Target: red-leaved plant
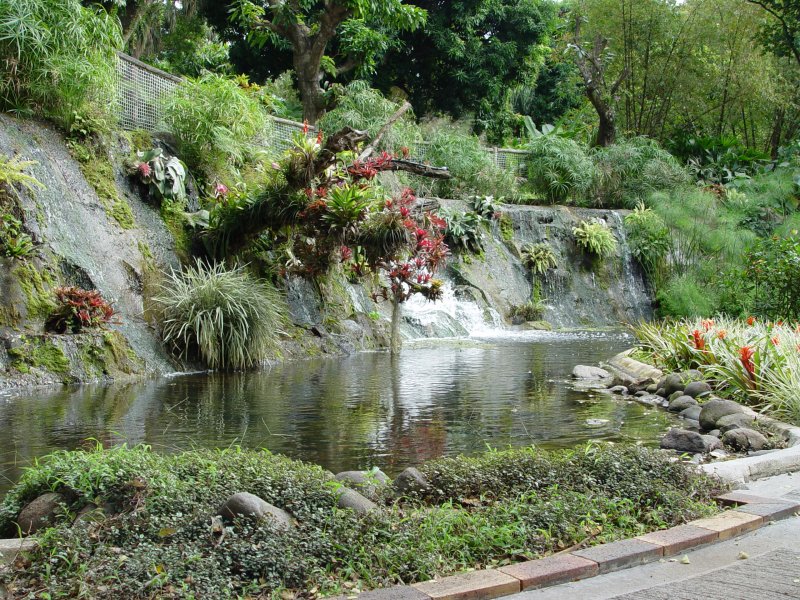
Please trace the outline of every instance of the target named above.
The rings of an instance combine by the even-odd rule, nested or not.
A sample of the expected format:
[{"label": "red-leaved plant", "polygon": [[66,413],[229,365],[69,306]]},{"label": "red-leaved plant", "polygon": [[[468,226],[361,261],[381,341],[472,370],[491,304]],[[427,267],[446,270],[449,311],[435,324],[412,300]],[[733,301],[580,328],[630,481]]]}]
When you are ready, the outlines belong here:
[{"label": "red-leaved plant", "polygon": [[98,290],[86,290],[71,285],[71,287],[60,287],[55,290],[57,307],[48,320],[46,326],[48,330],[58,333],[78,333],[85,328],[101,328],[111,323],[116,313],[111,303],[104,299]]}]

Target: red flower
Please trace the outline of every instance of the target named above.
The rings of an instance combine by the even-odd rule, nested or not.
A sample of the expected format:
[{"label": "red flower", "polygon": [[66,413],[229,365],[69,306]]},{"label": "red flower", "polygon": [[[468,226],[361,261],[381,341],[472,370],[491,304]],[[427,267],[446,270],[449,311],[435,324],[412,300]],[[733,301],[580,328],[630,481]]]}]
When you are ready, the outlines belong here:
[{"label": "red flower", "polygon": [[323,140],[323,131],[321,128],[318,132],[318,134],[316,140],[317,144],[321,145]]},{"label": "red flower", "polygon": [[399,210],[401,216],[405,218],[409,216],[410,212],[410,210],[405,206],[401,206]]},{"label": "red flower", "polygon": [[773,346],[779,346],[780,344],[780,340],[779,336],[773,336],[771,339],[771,344],[772,342]]},{"label": "red flower", "polygon": [[727,336],[727,331],[723,329],[717,332],[717,336],[720,340],[724,340]]},{"label": "red flower", "polygon": [[714,325],[714,321],[710,319],[706,319],[701,321],[701,326],[703,327],[704,331],[709,331]]},{"label": "red flower", "polygon": [[753,361],[754,351],[750,346],[742,346],[739,350],[740,361],[752,380],[755,376],[755,369]]},{"label": "red flower", "polygon": [[347,246],[343,245],[340,248],[340,252],[342,260],[343,261],[348,261],[352,258],[353,254],[352,250]]},{"label": "red flower", "polygon": [[304,135],[308,133],[309,131],[309,125],[306,119],[303,123],[302,131]]},{"label": "red flower", "polygon": [[754,325],[756,321],[755,317],[751,316],[749,316],[746,321],[749,326],[753,326]]},{"label": "red flower", "polygon": [[152,172],[151,168],[149,164],[145,162],[142,162],[137,165],[137,171],[142,178],[149,178]]},{"label": "red flower", "polygon": [[693,330],[692,334],[694,345],[697,350],[704,351],[706,344],[699,330]]},{"label": "red flower", "polygon": [[408,158],[410,151],[408,147],[404,146],[400,148],[403,158]]}]

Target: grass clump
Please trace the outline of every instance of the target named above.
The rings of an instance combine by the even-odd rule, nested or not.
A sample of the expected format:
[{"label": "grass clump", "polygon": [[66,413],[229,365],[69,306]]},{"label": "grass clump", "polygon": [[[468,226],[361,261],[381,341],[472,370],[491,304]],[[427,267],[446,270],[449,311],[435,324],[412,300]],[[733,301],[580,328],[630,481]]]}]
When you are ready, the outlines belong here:
[{"label": "grass clump", "polygon": [[557,267],[558,263],[554,252],[549,244],[545,242],[535,243],[527,244],[523,247],[521,252],[523,265],[529,269],[534,275],[544,275],[549,270]]},{"label": "grass clump", "polygon": [[[0,507],[0,529],[10,530],[22,505],[53,488],[67,493],[69,515],[88,505],[105,505],[109,514],[99,522],[72,524],[68,517],[40,536],[40,545],[31,562],[19,563],[3,578],[14,595],[45,592],[52,597],[75,597],[83,593],[99,599],[167,597],[186,598],[219,598],[327,595],[425,580],[439,575],[542,556],[583,541],[597,543],[640,534],[714,513],[717,483],[660,453],[636,447],[622,448],[587,446],[574,451],[546,453],[532,448],[437,460],[420,466],[432,484],[430,493],[393,500],[386,493],[376,498],[383,509],[358,518],[352,511],[337,509],[337,484],[324,469],[260,451],[233,449],[159,455],[144,447],[55,453],[39,461],[7,495]],[[246,490],[291,513],[298,525],[290,531],[275,530],[268,522],[236,521],[219,537],[208,524],[228,495]]]},{"label": "grass clump", "polygon": [[538,136],[529,144],[528,175],[530,185],[552,203],[583,201],[591,186],[595,176],[595,166],[584,148],[577,141],[557,136]]},{"label": "grass clump", "polygon": [[255,366],[264,360],[275,350],[284,320],[284,312],[279,294],[268,282],[255,279],[242,267],[228,269],[222,263],[207,264],[199,259],[194,265],[168,276],[161,295],[156,300],[163,307],[164,319],[163,338],[185,357],[200,357],[211,369],[247,369]]},{"label": "grass clump", "polygon": [[581,249],[589,254],[602,259],[613,255],[617,249],[617,242],[613,233],[606,223],[598,219],[590,219],[582,222],[572,230],[574,236],[577,244]]}]

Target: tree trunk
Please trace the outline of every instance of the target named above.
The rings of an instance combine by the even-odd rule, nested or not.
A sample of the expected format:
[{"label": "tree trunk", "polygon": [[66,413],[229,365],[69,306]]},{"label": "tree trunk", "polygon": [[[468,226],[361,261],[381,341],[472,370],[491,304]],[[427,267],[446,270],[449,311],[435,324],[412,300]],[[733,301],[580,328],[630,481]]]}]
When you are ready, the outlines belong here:
[{"label": "tree trunk", "polygon": [[392,355],[398,354],[401,350],[402,342],[399,329],[401,313],[401,305],[397,297],[398,296],[392,296],[392,314],[390,340],[390,351]]},{"label": "tree trunk", "polygon": [[595,142],[595,146],[602,147],[607,147],[614,143],[616,138],[616,132],[615,111],[609,107],[604,110],[598,110],[599,122],[599,126]]},{"label": "tree trunk", "polygon": [[294,64],[301,101],[303,106],[303,117],[311,126],[315,124],[324,111],[326,103],[321,85],[322,75],[320,64],[314,64],[306,52],[299,51],[295,47],[294,54]]}]

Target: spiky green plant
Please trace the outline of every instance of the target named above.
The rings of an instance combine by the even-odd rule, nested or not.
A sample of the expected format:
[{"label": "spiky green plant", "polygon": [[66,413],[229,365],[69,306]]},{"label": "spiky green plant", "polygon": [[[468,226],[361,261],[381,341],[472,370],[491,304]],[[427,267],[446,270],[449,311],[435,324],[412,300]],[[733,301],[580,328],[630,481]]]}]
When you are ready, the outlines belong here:
[{"label": "spiky green plant", "polygon": [[254,278],[241,266],[230,269],[220,263],[208,264],[200,260],[181,272],[171,272],[162,288],[162,294],[155,299],[163,307],[164,319],[163,338],[185,357],[199,356],[211,369],[237,370],[254,367],[264,360],[276,349],[278,338],[285,320],[283,303],[277,291],[268,282]]},{"label": "spiky green plant", "polygon": [[586,252],[599,258],[604,258],[613,255],[617,249],[617,242],[613,233],[606,223],[598,219],[594,219],[583,221],[572,230],[578,246]]},{"label": "spiky green plant", "polygon": [[0,153],[0,185],[7,191],[14,195],[17,195],[17,187],[22,187],[32,192],[36,188],[44,188],[44,185],[31,175],[27,174],[26,170],[38,164],[36,161],[24,160],[19,156],[10,157],[4,154]]},{"label": "spiky green plant", "polygon": [[583,201],[590,187],[595,174],[594,164],[582,146],[573,140],[554,135],[545,135],[534,138],[529,144],[528,170],[529,182],[537,193],[541,194],[552,202]]},{"label": "spiky green plant", "polygon": [[526,244],[521,250],[523,264],[533,273],[537,275],[543,275],[549,270],[557,266],[557,259],[550,245],[546,242]]}]

